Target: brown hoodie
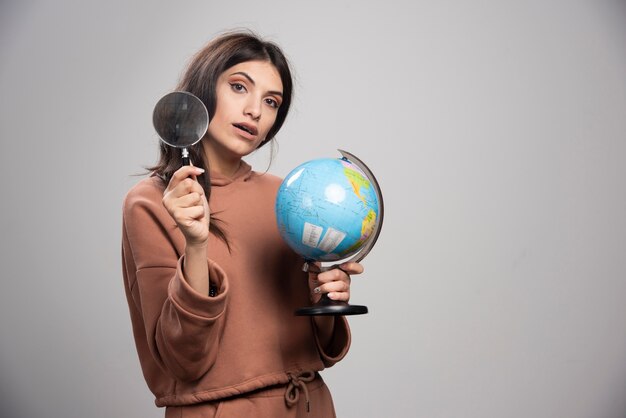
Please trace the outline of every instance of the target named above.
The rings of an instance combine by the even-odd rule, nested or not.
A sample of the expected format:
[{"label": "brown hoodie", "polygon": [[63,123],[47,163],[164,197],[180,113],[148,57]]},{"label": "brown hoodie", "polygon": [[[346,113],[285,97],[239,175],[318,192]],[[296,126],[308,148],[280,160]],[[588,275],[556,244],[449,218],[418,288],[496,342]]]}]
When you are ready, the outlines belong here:
[{"label": "brown hoodie", "polygon": [[141,181],[128,192],[123,207],[122,264],[124,281],[136,345],[144,376],[158,406],[186,405],[220,399],[277,384],[286,384],[289,380],[288,374],[311,370],[318,371],[331,366],[345,356],[350,344],[350,332],[345,318],[337,316],[330,344],[321,348],[312,318],[293,316],[294,309],[309,304],[309,290],[306,276],[301,270],[303,260],[285,245],[279,235],[274,214],[274,202],[281,179],[269,174],[259,175],[244,162],[232,180],[212,173],[212,189],[209,204],[212,213],[222,221],[231,247],[231,254],[225,244],[211,234],[208,249],[209,274],[212,282],[218,285],[218,293],[215,297],[199,294],[187,284],[181,268],[185,245],[184,237],[162,203],[164,184],[158,177],[152,176]]}]

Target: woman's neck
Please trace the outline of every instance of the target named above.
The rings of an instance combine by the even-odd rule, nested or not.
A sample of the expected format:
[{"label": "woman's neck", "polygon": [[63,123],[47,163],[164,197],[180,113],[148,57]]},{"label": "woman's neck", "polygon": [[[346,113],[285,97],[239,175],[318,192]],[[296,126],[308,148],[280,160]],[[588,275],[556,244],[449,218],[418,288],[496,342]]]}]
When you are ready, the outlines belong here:
[{"label": "woman's neck", "polygon": [[210,171],[231,179],[239,169],[241,165],[241,158],[237,156],[230,158],[226,158],[222,156],[215,150],[211,149],[211,147],[205,145],[204,147],[205,158],[209,163]]}]

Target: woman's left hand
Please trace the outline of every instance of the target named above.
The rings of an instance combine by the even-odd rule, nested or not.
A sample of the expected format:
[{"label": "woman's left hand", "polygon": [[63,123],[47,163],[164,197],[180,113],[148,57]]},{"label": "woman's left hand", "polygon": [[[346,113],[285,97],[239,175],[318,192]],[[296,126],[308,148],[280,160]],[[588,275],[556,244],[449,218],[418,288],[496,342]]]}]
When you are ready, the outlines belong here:
[{"label": "woman's left hand", "polygon": [[311,292],[311,299],[313,303],[317,303],[320,299],[323,293],[327,293],[329,298],[332,300],[348,302],[350,298],[350,293],[351,275],[357,274],[361,274],[364,270],[363,266],[359,263],[355,262],[348,262],[340,264],[338,268],[334,268],[323,272],[319,272],[319,263],[310,264],[309,277],[309,285]]}]

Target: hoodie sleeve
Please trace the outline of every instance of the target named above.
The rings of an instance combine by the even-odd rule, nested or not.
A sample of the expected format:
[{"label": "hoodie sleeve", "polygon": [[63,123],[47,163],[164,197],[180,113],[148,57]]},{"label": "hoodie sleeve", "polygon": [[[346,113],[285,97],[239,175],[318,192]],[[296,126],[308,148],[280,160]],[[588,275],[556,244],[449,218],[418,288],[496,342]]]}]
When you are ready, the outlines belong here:
[{"label": "hoodie sleeve", "polygon": [[330,340],[326,346],[322,346],[319,337],[317,328],[314,321],[312,320],[314,331],[315,329],[315,339],[321,359],[326,367],[330,367],[344,358],[348,352],[351,342],[351,335],[347,319],[343,316],[335,316],[333,324],[333,332]]},{"label": "hoodie sleeve", "polygon": [[162,204],[162,191],[151,181],[144,181],[130,191],[125,200],[123,210],[123,234],[122,247],[123,273],[135,340],[145,377],[149,379],[154,372],[154,363],[171,377],[184,381],[192,381],[198,379],[210,369],[215,359],[223,328],[225,310],[228,298],[228,282],[222,268],[207,258],[211,283],[219,288],[216,297],[200,294],[187,283],[182,270],[184,255],[180,256],[175,243],[181,241],[184,249],[184,240],[175,223]]}]

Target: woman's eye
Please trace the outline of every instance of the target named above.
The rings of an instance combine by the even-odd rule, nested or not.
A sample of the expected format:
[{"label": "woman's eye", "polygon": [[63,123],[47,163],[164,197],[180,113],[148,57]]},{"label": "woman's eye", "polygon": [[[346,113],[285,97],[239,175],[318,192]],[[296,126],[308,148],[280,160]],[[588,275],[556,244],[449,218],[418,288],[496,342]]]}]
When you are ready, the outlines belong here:
[{"label": "woman's eye", "polygon": [[269,98],[265,99],[266,103],[271,106],[271,107],[276,109],[277,107],[278,109],[279,105],[277,101],[273,99]]},{"label": "woman's eye", "polygon": [[242,84],[238,83],[230,83],[231,87],[232,90],[236,92],[245,92],[246,90],[245,88]]}]

